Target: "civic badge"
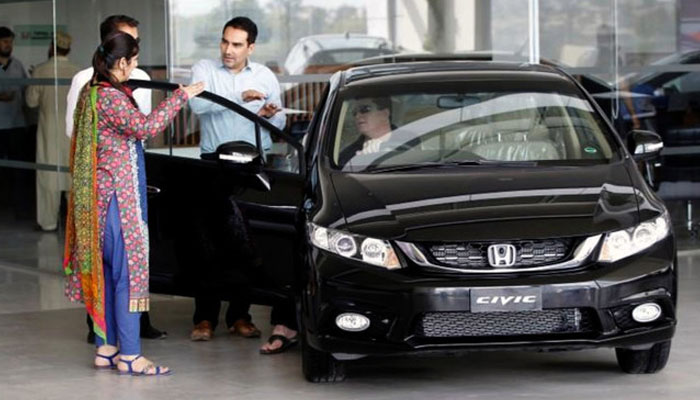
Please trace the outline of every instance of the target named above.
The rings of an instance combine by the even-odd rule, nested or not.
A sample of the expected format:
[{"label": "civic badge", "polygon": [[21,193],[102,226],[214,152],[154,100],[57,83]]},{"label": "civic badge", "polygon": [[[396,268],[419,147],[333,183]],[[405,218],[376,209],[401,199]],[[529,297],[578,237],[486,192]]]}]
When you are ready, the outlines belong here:
[{"label": "civic badge", "polygon": [[496,268],[509,267],[515,264],[516,260],[516,249],[514,245],[508,244],[496,244],[488,247],[487,253],[488,255],[488,261],[491,266]]}]

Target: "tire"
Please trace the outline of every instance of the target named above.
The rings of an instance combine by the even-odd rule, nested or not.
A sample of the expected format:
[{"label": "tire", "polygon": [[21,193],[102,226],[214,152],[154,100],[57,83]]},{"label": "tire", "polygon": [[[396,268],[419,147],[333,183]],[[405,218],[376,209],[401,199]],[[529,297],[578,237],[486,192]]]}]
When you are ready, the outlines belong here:
[{"label": "tire", "polygon": [[664,368],[669,358],[671,345],[671,341],[657,343],[647,350],[634,350],[622,348],[615,348],[618,364],[623,371],[630,374],[648,374],[655,373]]},{"label": "tire", "polygon": [[302,370],[307,381],[314,383],[321,383],[340,382],[345,379],[345,366],[343,362],[337,360],[329,353],[319,351],[311,347],[303,337],[301,341],[302,363]]}]

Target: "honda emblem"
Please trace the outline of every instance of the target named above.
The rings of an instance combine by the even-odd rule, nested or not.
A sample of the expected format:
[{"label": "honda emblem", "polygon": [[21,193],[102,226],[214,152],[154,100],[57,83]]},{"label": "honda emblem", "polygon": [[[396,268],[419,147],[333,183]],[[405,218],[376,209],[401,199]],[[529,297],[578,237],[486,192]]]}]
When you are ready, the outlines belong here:
[{"label": "honda emblem", "polygon": [[496,244],[488,247],[487,254],[488,252],[488,261],[491,266],[497,268],[505,267],[509,267],[515,264],[516,260],[516,250],[515,246],[508,244]]}]

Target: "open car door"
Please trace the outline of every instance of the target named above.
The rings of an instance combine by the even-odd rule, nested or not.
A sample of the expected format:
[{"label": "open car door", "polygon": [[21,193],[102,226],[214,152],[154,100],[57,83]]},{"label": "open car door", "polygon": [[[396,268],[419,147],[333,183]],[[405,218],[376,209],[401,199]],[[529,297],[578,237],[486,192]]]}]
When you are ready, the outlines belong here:
[{"label": "open car door", "polygon": [[[163,136],[149,141],[146,147],[146,164],[148,188],[148,219],[150,246],[150,270],[151,292],[192,296],[199,281],[215,282],[211,287],[229,290],[237,285],[251,285],[254,303],[268,304],[277,296],[288,296],[294,283],[294,265],[298,226],[298,211],[302,201],[305,161],[302,145],[258,115],[227,99],[205,91],[199,97],[215,104],[222,115],[237,113],[255,125],[255,144],[240,142],[226,143],[207,159],[200,158],[198,118],[185,106],[171,128]],[[163,82],[130,80],[129,86],[165,91],[175,90],[179,85]],[[264,154],[261,143],[264,128],[269,132],[273,141],[272,148]]]}]

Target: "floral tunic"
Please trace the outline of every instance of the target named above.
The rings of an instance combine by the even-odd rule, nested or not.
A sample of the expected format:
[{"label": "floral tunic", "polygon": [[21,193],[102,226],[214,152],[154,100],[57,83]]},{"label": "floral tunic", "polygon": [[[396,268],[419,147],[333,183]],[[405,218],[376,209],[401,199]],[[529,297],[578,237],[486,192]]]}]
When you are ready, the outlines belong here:
[{"label": "floral tunic", "polygon": [[[181,90],[177,90],[168,98],[162,102],[147,116],[141,113],[132,103],[126,94],[110,86],[98,87],[96,106],[99,117],[97,127],[97,205],[99,216],[99,238],[103,240],[106,216],[110,201],[115,194],[118,205],[128,267],[130,289],[129,312],[140,312],[149,310],[148,228],[142,213],[138,179],[137,141],[153,137],[166,129],[177,113],[187,102],[187,94]],[[81,300],[80,279],[70,279],[68,296],[73,300]]]}]

